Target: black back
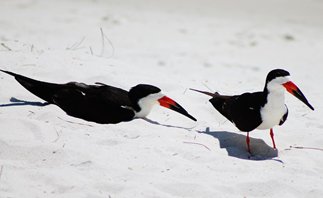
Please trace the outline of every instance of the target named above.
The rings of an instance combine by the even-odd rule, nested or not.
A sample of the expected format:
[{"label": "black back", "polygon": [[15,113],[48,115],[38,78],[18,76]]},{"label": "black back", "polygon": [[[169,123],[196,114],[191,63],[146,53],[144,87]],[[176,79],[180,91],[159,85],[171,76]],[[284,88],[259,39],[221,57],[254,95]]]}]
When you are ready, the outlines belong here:
[{"label": "black back", "polygon": [[238,129],[242,131],[249,132],[253,130],[259,126],[262,122],[260,112],[260,108],[263,107],[266,102],[266,94],[263,92],[256,92],[254,93],[245,93],[241,95],[229,96],[224,96],[219,94],[215,94],[214,97],[209,100],[216,109],[224,116],[233,123],[235,124]]},{"label": "black back", "polygon": [[132,104],[128,97],[128,92],[124,90],[114,87],[106,85],[89,85],[72,82],[67,84],[66,84],[57,92],[53,95],[53,99],[54,103],[64,110],[68,115],[84,119],[84,120],[91,121],[104,124],[113,123],[118,123],[124,121],[128,121],[132,120],[135,114],[131,108]]},{"label": "black back", "polygon": [[57,84],[39,81],[17,74],[7,71],[0,70],[15,77],[16,80],[25,88],[35,95],[51,104],[55,104],[65,111],[68,115],[86,120],[104,124],[113,123],[117,123],[123,121],[128,121],[132,120],[135,114],[131,108],[132,104],[128,96],[128,92],[122,89],[102,84],[98,85],[87,85],[83,83],[71,82],[64,84]]}]

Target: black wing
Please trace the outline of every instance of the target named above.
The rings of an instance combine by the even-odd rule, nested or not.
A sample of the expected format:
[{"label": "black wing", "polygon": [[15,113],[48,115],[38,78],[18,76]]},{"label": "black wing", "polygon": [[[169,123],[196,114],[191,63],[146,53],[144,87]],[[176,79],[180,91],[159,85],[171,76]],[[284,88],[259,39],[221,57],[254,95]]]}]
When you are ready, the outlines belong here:
[{"label": "black wing", "polygon": [[131,103],[128,97],[128,92],[124,90],[118,88],[105,85],[103,86],[89,85],[77,83],[69,83],[65,87],[57,92],[53,95],[53,99],[54,103],[64,110],[67,114],[76,117],[81,118],[85,120],[100,123],[118,123],[122,121],[129,121],[133,119],[135,115],[134,111],[131,108]]},{"label": "black wing", "polygon": [[241,95],[231,96],[215,95],[210,101],[215,108],[224,116],[233,123],[234,123],[239,130],[247,132],[251,131],[258,127],[262,122],[260,113],[260,109],[265,103],[266,98],[262,92],[257,92],[253,93],[245,93]]},{"label": "black wing", "polygon": [[1,70],[0,71],[1,71],[13,76],[21,85],[35,95],[51,104],[53,103],[52,98],[54,93],[55,93],[61,89],[64,85],[51,83],[44,82],[32,79],[15,73],[9,71]]},{"label": "black wing", "polygon": [[281,119],[279,123],[279,125],[281,125],[287,120],[288,114],[288,109],[286,105],[285,104],[287,111],[286,112]]},{"label": "black wing", "polygon": [[39,81],[11,72],[0,70],[15,77],[16,80],[25,88],[35,95],[51,104],[55,104],[65,111],[68,115],[90,121],[101,123],[117,123],[123,121],[129,121],[133,119],[134,115],[134,111],[130,108],[132,105],[128,97],[128,92],[119,88],[114,87],[102,84],[98,85],[87,85],[83,83],[72,82],[64,84],[58,84]]}]

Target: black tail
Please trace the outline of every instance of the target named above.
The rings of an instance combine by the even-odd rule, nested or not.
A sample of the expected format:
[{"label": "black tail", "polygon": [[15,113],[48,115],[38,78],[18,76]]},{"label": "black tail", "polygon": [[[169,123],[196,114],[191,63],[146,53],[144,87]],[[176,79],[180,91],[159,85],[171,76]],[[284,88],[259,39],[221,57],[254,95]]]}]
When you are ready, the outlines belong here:
[{"label": "black tail", "polygon": [[213,93],[204,91],[202,91],[190,88],[190,90],[194,91],[208,95],[212,97],[218,96],[220,94],[217,92]]},{"label": "black tail", "polygon": [[54,94],[63,86],[65,85],[61,84],[57,84],[44,82],[32,79],[15,73],[9,71],[1,70],[0,68],[0,72],[1,71],[10,75],[14,77],[22,86],[35,95],[49,103],[53,103],[52,99]]},{"label": "black tail", "polygon": [[208,95],[212,97],[209,101],[218,112],[219,112],[229,120],[231,121],[231,115],[229,105],[226,104],[231,100],[232,96],[220,95],[218,92],[212,93],[204,91],[202,91],[194,89],[189,89],[191,90]]}]

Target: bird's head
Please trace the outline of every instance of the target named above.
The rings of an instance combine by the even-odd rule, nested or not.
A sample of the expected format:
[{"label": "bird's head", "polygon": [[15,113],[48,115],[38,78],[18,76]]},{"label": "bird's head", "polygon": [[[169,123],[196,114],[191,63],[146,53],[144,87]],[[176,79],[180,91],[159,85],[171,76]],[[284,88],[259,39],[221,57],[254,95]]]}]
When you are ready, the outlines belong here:
[{"label": "bird's head", "polygon": [[289,78],[290,75],[289,72],[282,69],[274,69],[268,73],[266,80],[265,91],[271,92],[284,91],[285,88],[289,93],[290,93],[300,100],[305,104],[311,109],[314,110],[314,109],[310,103],[309,103],[304,95],[301,91]]},{"label": "bird's head", "polygon": [[150,112],[154,105],[159,104],[159,105],[177,112],[184,115],[193,120],[196,121],[196,119],[192,116],[181,106],[176,102],[170,98],[161,93],[161,90],[157,87],[150,85],[144,84],[140,84],[133,87],[131,88],[129,92],[129,97],[132,103],[136,114],[136,117],[146,117]]}]

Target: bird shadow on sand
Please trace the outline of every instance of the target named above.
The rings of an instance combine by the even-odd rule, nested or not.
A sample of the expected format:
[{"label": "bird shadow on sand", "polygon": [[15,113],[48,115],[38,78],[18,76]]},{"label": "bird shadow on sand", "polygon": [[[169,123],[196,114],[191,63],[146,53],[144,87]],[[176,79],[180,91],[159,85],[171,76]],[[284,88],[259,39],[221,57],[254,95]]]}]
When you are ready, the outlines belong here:
[{"label": "bird shadow on sand", "polygon": [[174,128],[181,129],[185,130],[190,131],[194,128],[195,128],[195,126],[193,127],[184,127],[171,125],[163,124],[153,120],[146,118],[140,118],[143,120],[148,122],[148,123],[157,125],[165,127]]},{"label": "bird shadow on sand", "polygon": [[262,160],[274,160],[282,163],[284,162],[278,159],[273,159],[278,156],[278,150],[274,149],[270,146],[265,143],[262,139],[258,139],[250,137],[250,142],[251,154],[247,151],[246,140],[246,136],[244,135],[239,134],[231,132],[223,131],[210,131],[209,127],[207,127],[205,131],[199,131],[199,133],[201,133],[209,135],[219,140],[220,146],[220,148],[223,148],[227,150],[229,156],[238,158],[240,159],[253,160],[257,161]]},{"label": "bird shadow on sand", "polygon": [[14,97],[11,97],[10,100],[11,103],[5,104],[0,104],[0,107],[18,106],[30,105],[33,106],[45,106],[50,104],[46,102],[39,102],[27,101],[18,99]]}]

